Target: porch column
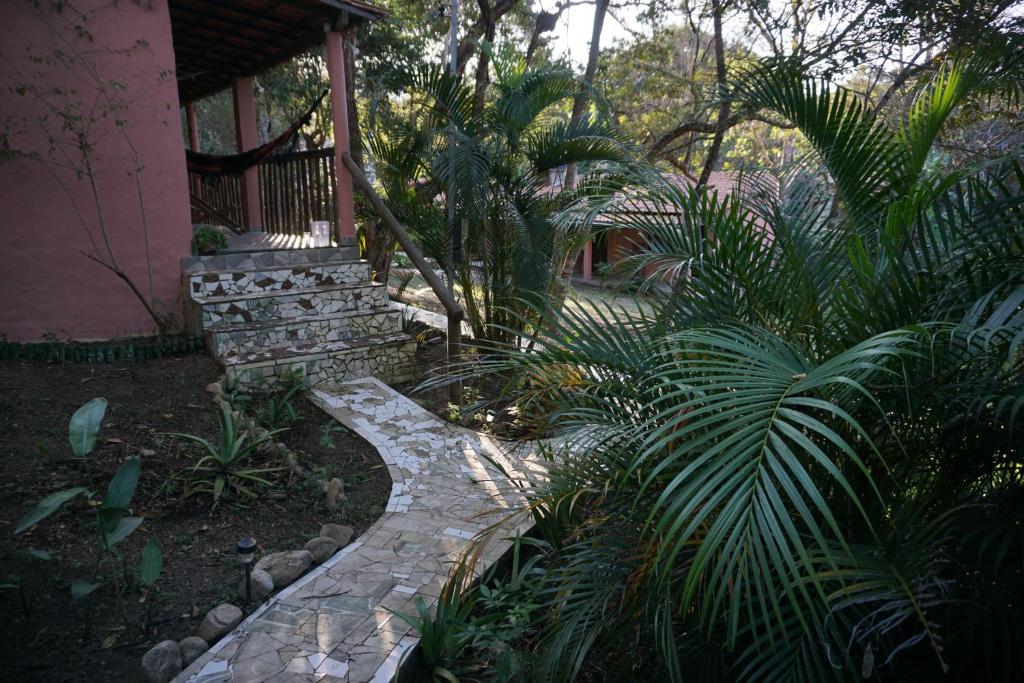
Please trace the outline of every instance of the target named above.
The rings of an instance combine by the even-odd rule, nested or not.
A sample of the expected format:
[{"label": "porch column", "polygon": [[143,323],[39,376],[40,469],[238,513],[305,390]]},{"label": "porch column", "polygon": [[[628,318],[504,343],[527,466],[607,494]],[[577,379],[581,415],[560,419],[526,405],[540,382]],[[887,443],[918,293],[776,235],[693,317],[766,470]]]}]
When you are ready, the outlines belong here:
[{"label": "porch column", "polygon": [[[257,121],[254,97],[254,81],[252,77],[240,77],[233,80],[232,88],[234,107],[237,149],[240,153],[259,146]],[[245,170],[240,184],[242,199],[243,223],[247,228],[260,227],[262,223],[258,171],[256,166]]]},{"label": "porch column", "polygon": [[340,238],[350,238],[355,236],[353,188],[351,175],[342,161],[342,154],[350,151],[349,123],[346,90],[343,47],[344,32],[329,29],[326,33],[326,46],[328,73],[330,82],[334,144],[336,217],[337,224],[336,235]]},{"label": "porch column", "polygon": [[[187,126],[189,138],[189,149],[194,152],[200,152],[199,133],[196,110],[193,102],[189,102],[185,106]],[[201,191],[200,182],[198,177],[191,177],[191,191],[197,195],[201,195]]]},{"label": "porch column", "polygon": [[583,281],[589,281],[592,279],[593,259],[593,247],[592,240],[588,240],[583,249],[583,262],[582,266],[583,270]]}]

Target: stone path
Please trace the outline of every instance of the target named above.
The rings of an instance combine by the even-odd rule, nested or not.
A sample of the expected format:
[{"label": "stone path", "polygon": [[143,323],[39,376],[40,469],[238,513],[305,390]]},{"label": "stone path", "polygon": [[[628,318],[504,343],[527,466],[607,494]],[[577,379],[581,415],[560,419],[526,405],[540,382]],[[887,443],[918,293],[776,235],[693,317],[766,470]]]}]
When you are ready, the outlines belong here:
[{"label": "stone path", "polygon": [[[533,451],[509,455],[490,437],[448,424],[374,378],[367,378],[312,390],[310,398],[332,416],[377,447],[394,481],[385,514],[363,535],[313,571],[276,595],[174,680],[193,683],[339,681],[384,683],[393,679],[402,658],[419,640],[405,623],[388,609],[412,613],[417,596],[433,604],[453,565],[474,535],[507,516],[507,511],[521,501],[521,493],[495,465],[522,482],[538,481],[546,475],[545,462]],[[482,560],[484,568],[500,558],[511,544],[503,540],[492,542]],[[527,517],[508,519],[501,535],[507,537],[532,525]]]}]

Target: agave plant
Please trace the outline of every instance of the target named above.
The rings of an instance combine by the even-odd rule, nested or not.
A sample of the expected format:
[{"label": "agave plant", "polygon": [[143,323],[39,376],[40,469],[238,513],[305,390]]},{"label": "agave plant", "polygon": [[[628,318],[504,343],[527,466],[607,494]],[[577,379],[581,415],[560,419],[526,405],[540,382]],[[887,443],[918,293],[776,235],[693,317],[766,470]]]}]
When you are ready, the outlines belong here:
[{"label": "agave plant", "polygon": [[[421,241],[427,256],[437,261],[459,286],[475,338],[508,341],[537,322],[552,289],[557,286],[565,255],[577,247],[580,235],[564,230],[553,220],[558,210],[601,187],[598,178],[610,182],[631,158],[629,146],[614,128],[591,117],[572,124],[563,110],[582,86],[569,71],[548,66],[528,68],[522,59],[494,54],[495,80],[482,100],[474,97],[472,87],[436,68],[426,68],[400,83],[415,113],[411,124],[406,116],[380,116],[370,141],[379,178],[391,210]],[[549,174],[572,163],[592,172],[577,188],[562,193]],[[463,257],[451,262],[452,235],[446,209],[452,203],[463,234]]]},{"label": "agave plant", "polygon": [[252,438],[242,429],[228,402],[221,401],[219,418],[220,436],[219,443],[215,444],[197,435],[181,433],[162,433],[167,436],[184,439],[200,445],[204,453],[193,465],[178,472],[174,478],[184,483],[184,497],[202,494],[211,495],[215,507],[225,498],[239,499],[237,497],[256,498],[257,494],[252,485],[271,485],[264,475],[287,469],[283,467],[250,467],[249,461],[258,448],[288,429],[278,429],[266,431],[257,438]]},{"label": "agave plant", "polygon": [[[1024,594],[1024,457],[1024,171],[1014,159],[970,169],[934,170],[925,163],[946,118],[969,98],[988,89],[1007,63],[978,55],[951,58],[920,91],[898,130],[873,117],[850,93],[785,66],[754,69],[733,84],[738,106],[769,110],[790,120],[813,145],[826,175],[804,173],[766,191],[754,185],[725,198],[651,179],[562,216],[639,233],[641,250],[629,264],[668,290],[651,316],[633,317],[607,307],[554,314],[528,350],[492,344],[489,356],[462,372],[505,374],[525,416],[564,436],[549,484],[533,492],[529,505],[549,545],[535,647],[541,680],[572,680],[588,661],[616,680],[934,680],[944,672],[957,680],[1015,680],[1024,650],[1024,622],[1017,611]],[[664,207],[660,212],[635,212],[637,197]]]}]

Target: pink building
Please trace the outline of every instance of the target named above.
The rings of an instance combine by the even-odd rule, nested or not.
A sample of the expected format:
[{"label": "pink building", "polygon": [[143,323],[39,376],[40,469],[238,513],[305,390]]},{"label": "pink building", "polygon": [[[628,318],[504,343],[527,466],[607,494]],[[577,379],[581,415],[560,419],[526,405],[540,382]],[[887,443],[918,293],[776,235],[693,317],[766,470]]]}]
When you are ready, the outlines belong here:
[{"label": "pink building", "polygon": [[[170,320],[182,320],[183,300],[181,258],[189,254],[191,235],[190,196],[179,110],[196,100],[227,88],[233,88],[239,152],[257,146],[252,76],[318,44],[326,46],[336,139],[335,219],[339,238],[353,235],[351,179],[339,160],[349,141],[343,46],[354,23],[383,15],[383,11],[359,0],[217,0],[155,0],[145,3],[84,0],[56,3],[7,0],[0,5],[0,241],[6,269],[0,304],[0,339],[25,342],[49,338],[85,340],[151,334],[158,328],[147,308]],[[241,179],[245,225],[260,225],[260,191],[256,169],[249,168]]]},{"label": "pink building", "polygon": [[[599,241],[586,242],[577,266],[580,277],[585,281],[592,280],[595,267],[599,264],[612,265],[622,260],[639,249],[643,242],[635,230],[621,229],[606,232]],[[707,186],[708,191],[722,197],[732,194],[736,187],[736,178],[731,172],[715,171],[710,174]],[[674,212],[674,208],[656,205],[650,202],[637,202],[632,206],[624,205],[621,210],[628,212],[668,214]],[[694,183],[689,177],[679,174],[665,176],[668,181],[681,188],[693,187]],[[654,269],[649,268],[644,271],[644,275],[649,275]]]}]

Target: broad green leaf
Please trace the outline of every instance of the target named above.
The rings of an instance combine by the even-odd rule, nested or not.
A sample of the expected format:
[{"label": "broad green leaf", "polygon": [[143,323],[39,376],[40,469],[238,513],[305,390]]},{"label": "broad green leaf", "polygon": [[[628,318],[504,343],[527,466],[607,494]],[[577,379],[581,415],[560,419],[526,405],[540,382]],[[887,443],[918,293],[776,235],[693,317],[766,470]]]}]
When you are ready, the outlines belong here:
[{"label": "broad green leaf", "polygon": [[139,568],[139,572],[142,583],[148,587],[152,587],[159,577],[162,567],[162,553],[158,542],[154,537],[150,537],[143,549],[141,553]]},{"label": "broad green leaf", "polygon": [[104,502],[104,507],[127,508],[133,496],[138,482],[140,471],[140,465],[138,457],[133,457],[124,463],[119,469],[110,482]]},{"label": "broad green leaf", "polygon": [[100,428],[108,404],[105,398],[94,398],[79,408],[73,415],[69,424],[69,439],[73,453],[78,457],[84,457],[94,449],[96,444],[96,436]]},{"label": "broad green leaf", "polygon": [[143,522],[143,518],[139,517],[125,517],[117,521],[116,525],[111,532],[105,535],[105,540],[108,548],[111,548],[127,537]]},{"label": "broad green leaf", "polygon": [[88,596],[103,584],[99,583],[92,583],[77,579],[71,582],[70,590],[73,601],[77,602]]},{"label": "broad green leaf", "polygon": [[89,492],[85,487],[74,487],[74,488],[63,490],[50,495],[45,498],[31,511],[23,517],[13,533],[18,534],[41,521],[59,509],[63,504],[77,496]]},{"label": "broad green leaf", "polygon": [[53,559],[53,556],[47,551],[34,548],[30,548],[25,551],[30,557],[43,561],[49,561]]}]

